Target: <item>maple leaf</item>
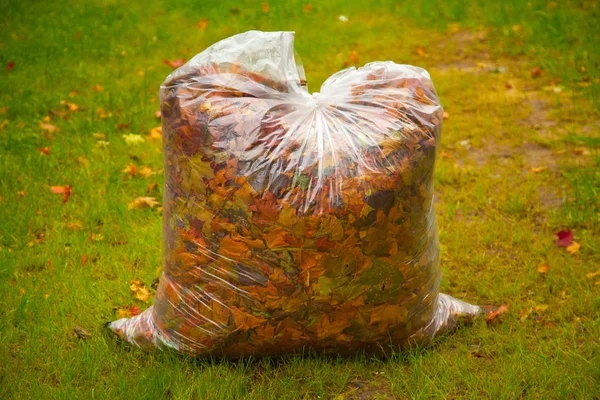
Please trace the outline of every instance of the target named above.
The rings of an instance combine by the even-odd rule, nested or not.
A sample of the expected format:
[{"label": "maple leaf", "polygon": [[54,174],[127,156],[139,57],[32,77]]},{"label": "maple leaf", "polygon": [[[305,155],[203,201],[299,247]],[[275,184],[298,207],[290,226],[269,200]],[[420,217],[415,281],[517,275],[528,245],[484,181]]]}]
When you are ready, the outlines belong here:
[{"label": "maple leaf", "polygon": [[59,131],[59,128],[51,124],[45,123],[41,123],[40,125],[41,129],[42,129],[50,133],[55,133],[53,132]]},{"label": "maple leaf", "polygon": [[161,204],[155,200],[157,199],[153,197],[138,197],[132,202],[128,205],[128,210],[134,209],[138,209],[153,208],[156,206]]},{"label": "maple leaf", "polygon": [[67,203],[71,194],[72,194],[72,186],[68,185],[70,186],[52,186],[50,187],[51,191],[55,194],[63,194],[63,204]]},{"label": "maple leaf", "polygon": [[180,58],[181,59],[172,60],[168,60],[166,58],[163,62],[169,66],[174,69],[182,66],[185,62],[185,60]]},{"label": "maple leaf", "polygon": [[11,71],[14,67],[15,63],[14,61],[11,61],[7,64],[6,71],[7,72]]},{"label": "maple leaf", "polygon": [[558,246],[567,248],[568,247],[573,243],[573,235],[571,231],[569,230],[562,230],[555,234],[559,238],[555,242]]},{"label": "maple leaf", "polygon": [[203,30],[207,28],[208,24],[208,19],[204,18],[200,20],[197,25],[198,29]]}]

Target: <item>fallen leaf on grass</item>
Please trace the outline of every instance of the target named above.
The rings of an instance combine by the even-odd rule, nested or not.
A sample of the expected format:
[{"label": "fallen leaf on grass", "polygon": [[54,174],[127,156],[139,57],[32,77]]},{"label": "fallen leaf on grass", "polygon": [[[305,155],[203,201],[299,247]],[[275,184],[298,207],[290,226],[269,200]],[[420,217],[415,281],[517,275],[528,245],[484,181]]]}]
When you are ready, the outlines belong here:
[{"label": "fallen leaf on grass", "polygon": [[147,287],[139,280],[131,280],[130,283],[130,289],[134,295],[134,299],[135,298],[141,301],[146,302],[148,301],[151,295],[151,294]]},{"label": "fallen leaf on grass", "polygon": [[444,111],[443,114],[443,119],[446,120],[450,118],[450,114],[448,112]]},{"label": "fallen leaf on grass", "polygon": [[72,98],[76,97],[78,93],[78,90],[74,90],[70,92],[69,93],[69,97]]},{"label": "fallen leaf on grass", "polygon": [[81,222],[77,221],[72,221],[74,222],[69,222],[67,225],[68,228],[74,231],[77,231],[83,229],[83,226]]},{"label": "fallen leaf on grass", "polygon": [[79,339],[83,340],[87,339],[90,335],[85,329],[79,326],[76,327],[72,330]]},{"label": "fallen leaf on grass", "polygon": [[15,63],[14,61],[11,61],[7,64],[6,71],[7,72],[11,71],[14,67]]},{"label": "fallen leaf on grass", "polygon": [[198,29],[203,30],[207,28],[208,24],[208,19],[204,18],[200,20],[197,25]]},{"label": "fallen leaf on grass", "polygon": [[502,315],[508,311],[508,305],[506,304],[502,304],[501,306],[496,309],[489,312],[488,313],[486,317],[486,322],[489,324],[500,317]]},{"label": "fallen leaf on grass", "polygon": [[42,148],[38,148],[38,150],[41,154],[48,155],[49,155],[50,152],[49,147],[46,147]]},{"label": "fallen leaf on grass", "polygon": [[595,272],[587,273],[586,276],[587,278],[591,279],[595,277],[600,276],[600,270],[599,270]]},{"label": "fallen leaf on grass", "polygon": [[92,91],[99,92],[103,92],[104,90],[104,89],[101,85],[97,84],[96,84],[92,87]]},{"label": "fallen leaf on grass", "polygon": [[99,233],[98,234],[94,233],[89,238],[91,242],[96,242],[103,241],[104,239],[103,235]]},{"label": "fallen leaf on grass", "polygon": [[419,46],[418,46],[415,51],[417,55],[421,57],[428,58],[429,56],[423,47]]},{"label": "fallen leaf on grass", "polygon": [[172,68],[174,68],[174,69],[182,66],[185,62],[185,60],[180,58],[180,59],[173,60],[169,60],[165,59],[163,62]]},{"label": "fallen leaf on grass", "polygon": [[471,351],[470,353],[473,357],[478,358],[480,358],[490,360],[492,359],[492,357],[488,355],[478,351]]},{"label": "fallen leaf on grass", "polygon": [[538,272],[543,274],[548,273],[550,268],[549,267],[547,264],[542,264],[537,267],[537,270]]},{"label": "fallen leaf on grass", "polygon": [[269,13],[270,9],[270,7],[268,3],[264,2],[262,2],[261,5],[262,12],[266,14],[267,13]]},{"label": "fallen leaf on grass", "polygon": [[55,133],[53,132],[59,131],[59,128],[51,124],[45,123],[41,123],[40,125],[41,129],[42,129],[50,133]]},{"label": "fallen leaf on grass", "polygon": [[580,246],[577,242],[573,242],[572,244],[566,247],[566,251],[571,254],[574,254],[578,252],[580,248]]},{"label": "fallen leaf on grass", "polygon": [[150,131],[150,139],[162,139],[162,126],[157,126],[159,127],[152,128]]},{"label": "fallen leaf on grass", "polygon": [[350,54],[349,59],[352,63],[357,64],[358,64],[359,59],[358,54],[355,50],[352,50]]},{"label": "fallen leaf on grass", "polygon": [[69,111],[74,112],[79,110],[79,108],[77,104],[71,103],[64,100],[61,100],[60,103],[61,105],[65,105],[68,109]]},{"label": "fallen leaf on grass", "polygon": [[536,77],[538,77],[542,75],[543,71],[540,67],[537,66],[533,68],[531,72],[531,76],[535,78]]},{"label": "fallen leaf on grass", "polygon": [[303,12],[307,13],[311,11],[312,11],[313,7],[312,4],[309,3],[307,4],[303,7]]},{"label": "fallen leaf on grass", "polygon": [[81,264],[84,265],[88,264],[87,263],[88,258],[86,254],[82,254],[81,260]]},{"label": "fallen leaf on grass", "polygon": [[159,111],[155,111],[154,113],[154,117],[157,119],[161,119],[161,115],[162,116],[160,109]]},{"label": "fallen leaf on grass", "polygon": [[153,208],[158,205],[161,204],[155,200],[157,199],[153,197],[138,197],[132,202],[128,205],[128,210],[134,209],[138,209]]},{"label": "fallen leaf on grass", "polygon": [[141,311],[138,306],[128,306],[123,308],[119,308],[117,312],[118,316],[118,318],[129,318],[140,314],[142,312]]},{"label": "fallen leaf on grass", "polygon": [[573,243],[573,235],[571,231],[569,230],[562,230],[555,234],[559,238],[555,242],[558,246],[567,248],[568,247]]},{"label": "fallen leaf on grass", "polygon": [[55,194],[63,194],[63,204],[67,203],[67,202],[69,198],[72,193],[72,186],[68,185],[69,186],[52,186],[50,187],[51,191]]},{"label": "fallen leaf on grass", "polygon": [[542,167],[532,167],[531,170],[532,172],[537,173],[547,170],[548,167],[544,166],[540,166]]},{"label": "fallen leaf on grass", "polygon": [[148,185],[147,189],[147,193],[151,193],[157,190],[158,188],[158,183],[153,183],[149,185]]},{"label": "fallen leaf on grass", "polygon": [[133,164],[129,164],[122,170],[121,171],[122,173],[127,174],[133,177],[137,174],[137,166]]},{"label": "fallen leaf on grass", "polygon": [[575,154],[577,155],[588,156],[591,154],[590,152],[587,148],[583,148],[584,147],[580,148],[576,148],[574,151]]},{"label": "fallen leaf on grass", "polygon": [[139,170],[139,175],[143,177],[143,178],[147,178],[151,176],[156,174],[156,172],[152,171],[152,169],[147,166],[142,166]]}]

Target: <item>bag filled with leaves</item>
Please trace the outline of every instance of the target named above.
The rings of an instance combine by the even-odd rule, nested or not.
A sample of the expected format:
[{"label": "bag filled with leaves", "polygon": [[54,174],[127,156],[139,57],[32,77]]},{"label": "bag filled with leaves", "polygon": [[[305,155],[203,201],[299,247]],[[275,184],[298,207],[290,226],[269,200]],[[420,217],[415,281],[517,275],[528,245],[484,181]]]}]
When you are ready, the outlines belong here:
[{"label": "bag filled with leaves", "polygon": [[165,164],[163,255],[164,269],[153,306],[133,318],[114,321],[110,327],[125,339],[143,348],[172,348],[188,354],[222,356],[276,355],[309,348],[321,353],[351,354],[359,350],[383,354],[394,348],[427,344],[434,336],[455,326],[458,318],[477,316],[481,309],[438,292],[441,278],[432,182],[443,111],[427,71],[420,68],[388,62],[372,62],[360,68],[342,70],[329,78],[318,93],[307,92],[303,70],[294,56],[293,33],[249,31],[218,42],[172,73],[160,88]]}]

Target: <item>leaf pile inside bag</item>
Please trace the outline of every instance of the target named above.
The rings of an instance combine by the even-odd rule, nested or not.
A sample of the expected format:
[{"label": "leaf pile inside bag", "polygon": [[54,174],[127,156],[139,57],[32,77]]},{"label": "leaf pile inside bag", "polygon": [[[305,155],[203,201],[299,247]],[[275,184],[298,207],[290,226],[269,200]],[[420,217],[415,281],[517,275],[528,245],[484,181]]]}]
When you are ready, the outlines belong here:
[{"label": "leaf pile inside bag", "polygon": [[243,356],[280,354],[311,348],[319,352],[351,354],[361,349],[375,354],[413,344],[426,344],[437,334],[454,326],[460,317],[475,317],[481,309],[438,292],[441,277],[432,183],[443,112],[428,73],[421,68],[379,61],[336,73],[324,83],[319,94],[307,92],[303,70],[293,52],[293,33],[251,31],[218,42],[172,73],[160,88],[165,167],[163,254],[164,270],[153,306],[137,316],[112,322],[111,328],[127,340],[143,348],[168,347],[193,355]]}]

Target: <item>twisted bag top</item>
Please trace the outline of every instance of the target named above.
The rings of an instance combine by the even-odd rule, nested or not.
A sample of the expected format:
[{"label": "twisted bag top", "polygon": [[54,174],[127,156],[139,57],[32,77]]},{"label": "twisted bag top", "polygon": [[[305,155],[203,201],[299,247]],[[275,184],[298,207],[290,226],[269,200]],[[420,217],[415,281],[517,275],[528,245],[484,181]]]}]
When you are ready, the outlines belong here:
[{"label": "twisted bag top", "polygon": [[351,353],[361,349],[377,353],[412,343],[428,343],[436,333],[453,326],[460,315],[476,315],[480,309],[438,293],[441,277],[433,200],[432,178],[440,134],[442,110],[428,73],[421,68],[379,61],[337,72],[324,83],[320,93],[308,94],[303,73],[294,56],[292,32],[269,32],[249,31],[216,43],[170,75],[161,87],[165,164],[163,256],[164,270],[153,306],[134,318],[115,321],[110,327],[124,338],[144,348],[169,347],[191,354],[236,356],[281,354],[309,347],[322,353]]}]

